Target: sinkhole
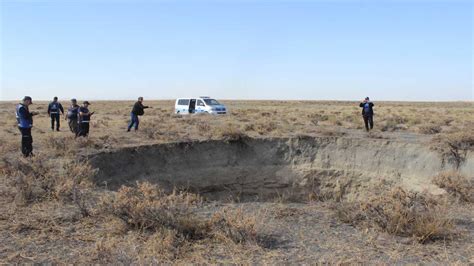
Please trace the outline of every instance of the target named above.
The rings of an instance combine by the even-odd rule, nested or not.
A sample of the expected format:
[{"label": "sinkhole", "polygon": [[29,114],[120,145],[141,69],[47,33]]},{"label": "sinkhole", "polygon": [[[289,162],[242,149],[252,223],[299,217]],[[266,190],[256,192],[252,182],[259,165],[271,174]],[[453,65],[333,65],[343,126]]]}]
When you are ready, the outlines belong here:
[{"label": "sinkhole", "polygon": [[[431,184],[431,178],[440,172],[453,169],[455,166],[445,162],[438,153],[429,149],[425,143],[381,139],[338,137],[257,138],[240,138],[236,140],[215,140],[171,143],[119,148],[90,155],[89,160],[99,170],[94,180],[98,185],[114,191],[124,185],[134,186],[137,182],[146,181],[157,184],[166,190],[183,189],[200,194],[206,198],[212,200],[265,201],[281,198],[292,201],[303,201],[309,197],[326,198],[360,198],[383,185],[401,185],[413,190],[431,190],[440,189]],[[471,155],[458,170],[462,172],[474,172],[474,162]]]}]

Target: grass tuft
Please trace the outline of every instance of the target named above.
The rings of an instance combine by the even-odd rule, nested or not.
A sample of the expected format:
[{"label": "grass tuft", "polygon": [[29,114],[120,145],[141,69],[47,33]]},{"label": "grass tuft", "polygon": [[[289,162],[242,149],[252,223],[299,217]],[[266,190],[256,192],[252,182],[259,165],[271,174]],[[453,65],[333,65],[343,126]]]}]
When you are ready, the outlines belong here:
[{"label": "grass tuft", "polygon": [[392,190],[387,194],[374,197],[366,202],[343,202],[334,205],[337,217],[342,221],[360,227],[371,228],[375,228],[393,235],[409,237],[413,237],[421,243],[425,243],[429,241],[445,238],[453,234],[453,221],[447,215],[448,206],[445,201],[441,201],[429,195],[406,191],[399,187]]},{"label": "grass tuft", "polygon": [[474,151],[474,134],[471,133],[471,131],[461,131],[452,133],[439,135],[432,140],[431,148],[439,152],[448,162],[453,163],[458,167],[463,163],[466,157],[468,151]]},{"label": "grass tuft", "polygon": [[237,244],[242,243],[257,243],[256,218],[254,217],[249,217],[245,216],[241,208],[235,210],[226,208],[215,213],[209,222],[209,228],[211,228],[211,234],[215,237],[219,239],[230,240]]},{"label": "grass tuft", "polygon": [[205,224],[194,217],[193,212],[200,204],[201,198],[197,195],[185,192],[177,192],[175,191],[171,194],[167,194],[156,186],[147,182],[137,184],[137,188],[123,186],[110,201],[102,202],[105,211],[113,214],[124,221],[132,229],[136,229],[142,231],[147,230],[151,230],[155,231],[161,228],[166,228],[175,230],[188,238],[200,238],[204,234],[205,228]]},{"label": "grass tuft", "polygon": [[457,172],[453,171],[443,172],[434,177],[433,182],[435,184],[441,188],[445,189],[448,193],[457,199],[464,202],[474,202],[474,186],[473,182],[468,179],[464,176]]}]

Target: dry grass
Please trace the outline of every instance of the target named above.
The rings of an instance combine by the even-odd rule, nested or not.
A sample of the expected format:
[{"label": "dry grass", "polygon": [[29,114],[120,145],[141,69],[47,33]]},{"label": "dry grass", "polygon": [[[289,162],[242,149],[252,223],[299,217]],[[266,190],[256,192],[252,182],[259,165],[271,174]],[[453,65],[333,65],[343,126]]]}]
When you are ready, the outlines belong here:
[{"label": "dry grass", "polygon": [[432,124],[426,124],[428,125],[423,125],[419,127],[419,132],[423,134],[437,134],[441,132],[442,131],[442,127],[440,125]]},{"label": "dry grass", "polygon": [[[114,221],[111,225],[114,234],[106,239],[97,242],[95,251],[97,260],[101,262],[130,262],[137,261],[148,263],[179,260],[184,257],[198,245],[208,241],[224,243],[257,245],[256,217],[245,215],[241,209],[225,208],[214,213],[210,218],[196,215],[198,209],[202,207],[202,199],[197,195],[186,192],[173,192],[168,194],[154,185],[146,182],[137,184],[137,187],[123,187],[112,196],[103,198],[96,215],[111,215],[119,219]],[[137,241],[143,243],[143,250],[130,251],[130,246],[137,245]],[[124,238],[128,245],[123,245]]]},{"label": "dry grass", "polygon": [[193,210],[199,207],[201,201],[200,197],[194,194],[183,192],[174,192],[171,194],[166,194],[156,186],[146,182],[138,184],[137,188],[127,187],[122,187],[110,202],[106,201],[102,203],[105,212],[111,213],[124,221],[132,228],[138,230],[156,230],[164,227],[175,230],[187,238],[201,238],[204,233],[205,225],[193,215]]},{"label": "dry grass", "polygon": [[435,184],[441,188],[445,189],[448,193],[457,199],[464,202],[469,202],[474,203],[474,183],[470,180],[461,174],[454,171],[448,172],[443,172],[438,175],[434,177],[433,182]]},{"label": "dry grass", "polygon": [[[95,111],[89,137],[76,139],[63,122],[62,132],[51,132],[44,102],[35,102],[31,109],[43,113],[36,117],[33,132],[35,157],[26,159],[19,157],[20,137],[13,112],[15,102],[0,102],[0,118],[7,123],[0,123],[0,135],[2,139],[0,169],[0,242],[0,263],[63,263],[67,261],[75,263],[144,264],[175,263],[256,263],[255,254],[259,254],[263,261],[287,263],[287,255],[292,256],[293,262],[304,261],[300,253],[310,247],[330,245],[325,243],[269,250],[260,247],[261,229],[261,218],[241,208],[220,208],[202,209],[200,198],[193,194],[178,191],[168,194],[149,184],[123,188],[117,193],[104,191],[92,184],[91,178],[96,172],[83,159],[82,155],[104,149],[179,141],[219,139],[231,141],[246,137],[279,137],[320,135],[338,137],[360,131],[363,136],[383,139],[389,136],[388,132],[407,132],[435,135],[433,147],[448,159],[461,163],[473,147],[474,107],[472,103],[412,103],[376,102],[375,129],[370,135],[365,134],[360,109],[356,102],[314,101],[223,101],[231,111],[229,115],[215,117],[203,115],[187,116],[173,115],[173,101],[145,101],[153,107],[141,119],[139,132],[125,132],[133,102],[128,101],[93,102],[91,111]],[[338,211],[340,218],[359,227],[375,227],[382,231],[398,235],[411,236],[424,243],[451,235],[451,220],[446,218],[446,205],[425,195],[396,191],[363,203],[344,203],[342,186],[313,194],[316,200],[340,201]],[[435,178],[436,184],[463,201],[473,192],[460,177],[447,175]],[[290,219],[294,224],[311,219],[299,206],[291,209],[276,211],[273,216],[279,219]],[[350,261],[353,241],[345,246],[345,254],[331,255],[332,261]],[[424,245],[422,254],[434,254]],[[339,250],[339,246],[332,246],[328,250]],[[99,198],[103,198],[101,206],[97,205]],[[394,252],[381,247],[381,251]]]},{"label": "dry grass", "polygon": [[91,251],[91,256],[96,263],[117,263],[130,264],[139,262],[142,264],[151,264],[176,261],[183,254],[190,250],[186,245],[185,239],[174,231],[165,229],[156,231],[149,235],[145,235],[138,232],[132,232],[123,236],[114,236],[101,239],[95,243],[95,248]]},{"label": "dry grass", "polygon": [[427,194],[422,194],[406,191],[401,188],[396,188],[389,192],[389,193],[374,197],[366,202],[346,202],[335,205],[337,216],[341,221],[361,227],[375,227],[382,231],[399,236],[414,237],[418,241],[422,243],[432,240],[443,239],[453,235],[453,221],[447,214],[448,207],[447,203]]},{"label": "dry grass", "polygon": [[101,206],[103,212],[112,214],[119,218],[128,225],[130,229],[142,231],[157,231],[165,229],[172,230],[187,239],[201,239],[205,237],[216,237],[220,239],[229,239],[237,243],[249,242],[256,243],[256,217],[246,217],[241,209],[236,210],[230,209],[224,209],[213,214],[212,219],[206,219],[196,216],[196,211],[202,207],[202,200],[200,196],[192,193],[174,191],[169,195],[155,185],[145,182],[137,184],[137,187],[127,187],[123,186],[112,198],[108,197],[103,199]]},{"label": "dry grass", "polygon": [[[231,110],[229,115],[215,117],[205,115],[183,116],[173,114],[174,101],[146,101],[146,104],[155,107],[146,111],[140,122],[140,129],[137,133],[125,131],[133,101],[109,101],[105,102],[94,102],[91,107],[96,113],[91,123],[90,137],[85,141],[81,139],[71,141],[72,134],[63,122],[63,131],[59,133],[49,131],[49,119],[46,114],[35,117],[35,126],[33,130],[33,136],[35,140],[35,150],[54,150],[61,155],[83,147],[97,149],[127,145],[135,145],[151,143],[159,143],[184,140],[197,140],[231,138],[236,131],[251,137],[283,137],[299,135],[331,134],[327,132],[340,132],[346,130],[359,130],[363,133],[363,122],[357,102],[327,101],[222,101]],[[373,133],[384,134],[384,132],[409,132],[440,135],[461,132],[472,132],[474,128],[474,105],[468,102],[446,103],[414,103],[376,102]],[[2,102],[0,106],[0,116],[2,120],[13,122],[0,125],[0,134],[7,143],[19,143],[19,132],[15,126],[13,113],[14,103]],[[44,112],[46,103],[36,102],[31,109]],[[12,145],[1,147],[10,151],[15,150]]]},{"label": "dry grass", "polygon": [[225,127],[217,129],[217,138],[222,139],[228,141],[234,141],[239,140],[246,136],[238,126],[232,123],[228,123]]},{"label": "dry grass", "polygon": [[237,244],[244,243],[250,243],[257,244],[257,234],[256,227],[257,221],[255,216],[246,216],[242,209],[233,209],[227,208],[215,213],[214,214],[208,223],[208,227],[209,227],[211,231],[211,235],[216,238],[225,241],[230,240]]},{"label": "dry grass", "polygon": [[16,206],[26,206],[36,202],[49,201],[58,201],[64,204],[74,204],[80,211],[82,216],[88,216],[89,212],[87,204],[87,193],[95,187],[91,180],[96,171],[87,162],[65,161],[61,171],[56,167],[60,162],[47,160],[44,155],[39,154],[32,158],[13,161],[5,160],[2,168],[2,172],[10,181],[12,187],[15,187],[15,197],[14,201]]},{"label": "dry grass", "polygon": [[468,152],[474,150],[474,135],[472,130],[470,131],[460,131],[452,133],[443,134],[436,137],[432,140],[432,149],[440,152],[443,157],[450,162],[453,163],[459,167],[463,163]]}]

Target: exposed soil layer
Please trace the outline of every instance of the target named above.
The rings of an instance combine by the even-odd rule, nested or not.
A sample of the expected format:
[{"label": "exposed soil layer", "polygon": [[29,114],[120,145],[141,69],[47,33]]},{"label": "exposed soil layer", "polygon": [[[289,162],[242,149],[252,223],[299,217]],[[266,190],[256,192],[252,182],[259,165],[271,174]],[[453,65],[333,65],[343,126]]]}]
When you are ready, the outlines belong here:
[{"label": "exposed soil layer", "polygon": [[[159,184],[166,189],[179,188],[199,193],[210,199],[219,200],[236,199],[246,201],[263,201],[280,197],[293,201],[301,201],[309,197],[328,198],[361,198],[369,191],[380,186],[398,184],[412,190],[426,190],[432,193],[444,193],[431,183],[431,178],[440,172],[453,169],[457,166],[445,162],[437,152],[433,151],[424,143],[380,139],[337,137],[298,137],[296,138],[261,139],[244,138],[228,141],[209,141],[174,143],[123,148],[91,155],[91,163],[100,170],[95,181],[100,185],[114,190],[123,185],[132,185],[139,181],[148,181]],[[462,173],[474,173],[474,157],[472,153],[468,153],[465,160],[458,170]]]}]

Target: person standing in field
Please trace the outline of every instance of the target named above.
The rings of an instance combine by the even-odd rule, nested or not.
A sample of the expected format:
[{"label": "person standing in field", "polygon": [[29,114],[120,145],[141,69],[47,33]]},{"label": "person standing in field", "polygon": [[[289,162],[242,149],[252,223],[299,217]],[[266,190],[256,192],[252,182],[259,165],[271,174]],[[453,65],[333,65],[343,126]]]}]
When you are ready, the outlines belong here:
[{"label": "person standing in field", "polygon": [[133,126],[136,132],[138,130],[139,122],[139,116],[145,115],[144,114],[144,109],[149,108],[151,107],[147,106],[144,106],[143,103],[143,97],[139,97],[137,102],[134,105],[131,112],[131,120],[128,126],[127,132],[128,131],[129,132]]},{"label": "person standing in field", "polygon": [[91,117],[94,113],[95,112],[90,112],[88,108],[90,104],[88,101],[84,101],[82,106],[78,108],[78,130],[76,136],[80,136],[87,137],[89,133],[90,121]]},{"label": "person standing in field", "polygon": [[77,100],[75,99],[71,99],[71,105],[68,109],[66,118],[64,119],[68,120],[68,124],[71,131],[72,132],[75,134],[77,134],[78,130],[78,118],[79,110],[80,106],[77,104]]},{"label": "person standing in field", "polygon": [[29,107],[32,103],[32,98],[29,96],[25,96],[21,102],[16,107],[16,117],[18,125],[19,130],[21,133],[22,138],[21,143],[21,151],[24,157],[28,157],[32,154],[33,148],[32,144],[33,140],[31,133],[31,129],[33,125],[33,117],[39,113],[29,111]]},{"label": "person standing in field", "polygon": [[366,131],[372,130],[374,125],[373,118],[374,113],[373,109],[374,105],[370,100],[369,97],[366,97],[364,101],[360,103],[360,107],[362,108],[362,115],[364,120]]},{"label": "person standing in field", "polygon": [[61,104],[61,103],[58,102],[58,97],[54,97],[52,102],[48,105],[48,115],[50,115],[51,121],[51,127],[54,132],[55,121],[56,123],[56,130],[59,131],[60,131],[60,111],[64,116],[64,110]]}]

